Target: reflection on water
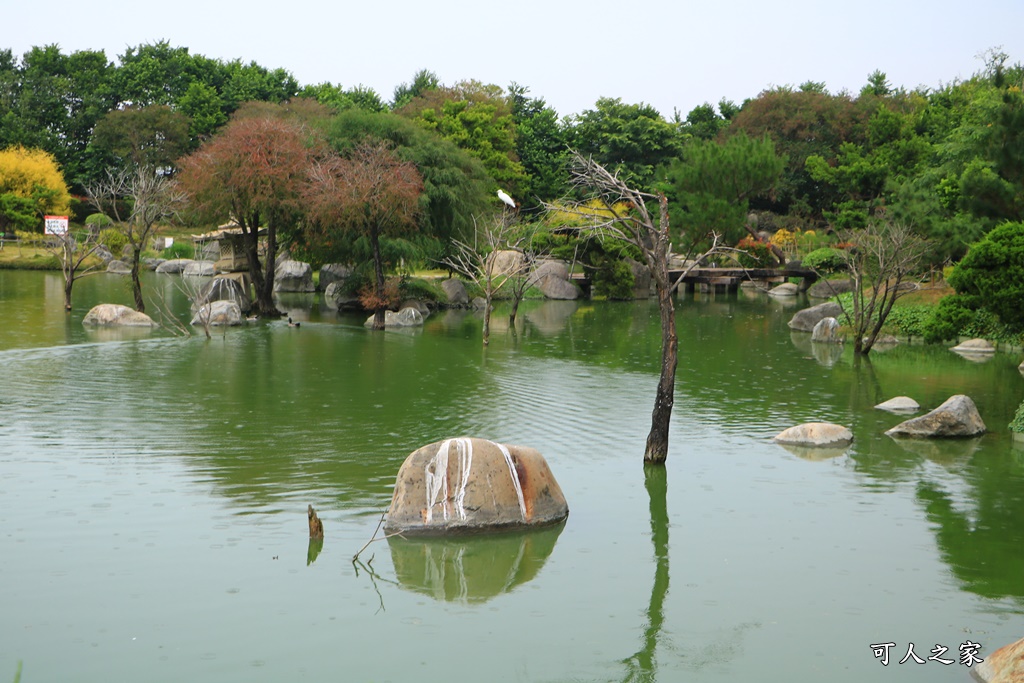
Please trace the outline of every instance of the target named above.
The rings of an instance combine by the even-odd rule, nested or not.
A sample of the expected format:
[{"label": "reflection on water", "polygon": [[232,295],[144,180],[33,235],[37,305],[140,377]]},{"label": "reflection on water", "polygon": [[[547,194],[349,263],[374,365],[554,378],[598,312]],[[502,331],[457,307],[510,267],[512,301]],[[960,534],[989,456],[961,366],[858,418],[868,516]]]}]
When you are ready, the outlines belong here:
[{"label": "reflection on water", "polygon": [[554,527],[519,533],[473,536],[446,539],[442,538],[413,539],[394,535],[388,537],[392,560],[399,585],[406,589],[427,595],[441,602],[484,603],[533,579],[543,567],[564,527],[561,523]]}]

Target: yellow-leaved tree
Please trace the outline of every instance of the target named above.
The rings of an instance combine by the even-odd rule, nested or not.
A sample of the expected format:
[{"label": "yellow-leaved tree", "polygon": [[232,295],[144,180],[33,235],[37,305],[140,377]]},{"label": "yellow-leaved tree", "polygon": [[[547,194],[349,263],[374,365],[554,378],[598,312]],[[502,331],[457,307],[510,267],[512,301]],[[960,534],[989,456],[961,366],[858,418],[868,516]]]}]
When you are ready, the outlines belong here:
[{"label": "yellow-leaved tree", "polygon": [[54,156],[43,150],[15,146],[0,150],[0,231],[42,229],[42,215],[66,215],[69,211],[71,198],[63,175]]}]

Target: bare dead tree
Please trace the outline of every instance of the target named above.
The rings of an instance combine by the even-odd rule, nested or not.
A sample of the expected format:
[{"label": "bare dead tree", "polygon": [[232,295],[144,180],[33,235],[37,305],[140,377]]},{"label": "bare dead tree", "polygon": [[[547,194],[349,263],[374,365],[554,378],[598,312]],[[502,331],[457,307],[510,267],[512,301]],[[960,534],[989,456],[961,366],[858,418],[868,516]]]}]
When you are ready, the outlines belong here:
[{"label": "bare dead tree", "polygon": [[186,197],[173,180],[152,166],[136,166],[116,170],[108,169],[104,177],[85,188],[90,201],[98,211],[110,216],[125,236],[132,251],[131,276],[136,311],[145,312],[139,275],[142,252],[156,225],[159,221],[173,217],[184,204]]},{"label": "bare dead tree", "polygon": [[[604,208],[599,212],[587,208],[582,201],[556,205],[545,204],[546,210],[577,213],[588,225],[581,230],[617,239],[638,248],[656,286],[662,333],[661,371],[644,456],[644,463],[663,464],[667,458],[670,420],[674,402],[675,379],[678,359],[678,338],[676,330],[673,296],[676,289],[690,271],[710,256],[721,251],[718,235],[712,233],[710,249],[687,260],[688,266],[672,281],[669,271],[670,242],[667,198],[663,194],[655,195],[628,186],[624,181],[592,159],[572,151],[571,185],[588,199],[598,199]],[[648,203],[657,201],[658,220],[649,212]]]},{"label": "bare dead tree", "polygon": [[[525,257],[523,244],[527,242],[528,234],[515,229],[513,219],[507,210],[481,225],[474,217],[474,231],[472,243],[453,240],[455,252],[441,263],[471,280],[483,289],[485,301],[483,328],[483,345],[489,345],[491,303],[496,293],[507,285],[513,287],[525,278],[532,264],[531,260]],[[503,251],[517,253],[517,259],[499,261],[499,255]]]},{"label": "bare dead tree", "polygon": [[77,239],[69,232],[52,236],[53,240],[50,244],[50,251],[56,255],[60,262],[64,281],[64,302],[65,310],[69,312],[72,308],[72,292],[74,284],[78,279],[101,272],[98,263],[94,262],[85,263],[101,246],[96,235],[89,231],[84,232]]},{"label": "bare dead tree", "polygon": [[844,314],[854,333],[854,354],[865,356],[869,354],[897,299],[917,288],[908,287],[910,277],[919,271],[930,246],[927,241],[917,236],[909,225],[883,219],[870,222],[864,229],[842,231],[840,238],[855,245],[840,252],[853,284],[852,303],[848,306],[839,298]]}]

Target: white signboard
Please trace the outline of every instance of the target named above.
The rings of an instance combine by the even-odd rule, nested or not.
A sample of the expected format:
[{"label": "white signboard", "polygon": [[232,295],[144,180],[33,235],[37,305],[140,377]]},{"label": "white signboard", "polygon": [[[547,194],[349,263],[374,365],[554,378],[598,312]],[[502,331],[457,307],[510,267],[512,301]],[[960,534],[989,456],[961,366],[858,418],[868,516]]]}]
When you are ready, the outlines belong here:
[{"label": "white signboard", "polygon": [[50,216],[44,216],[44,232],[48,235],[64,235],[68,233],[69,220],[68,216]]}]

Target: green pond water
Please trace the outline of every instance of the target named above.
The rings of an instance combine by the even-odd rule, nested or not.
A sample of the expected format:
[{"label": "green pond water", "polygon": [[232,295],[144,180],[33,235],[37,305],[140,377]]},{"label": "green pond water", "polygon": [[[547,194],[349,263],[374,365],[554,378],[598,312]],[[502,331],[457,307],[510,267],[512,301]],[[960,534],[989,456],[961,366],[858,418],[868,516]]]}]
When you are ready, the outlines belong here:
[{"label": "green pond water", "polygon": [[[978,643],[980,657],[1024,635],[1024,450],[1014,445],[1006,426],[1024,393],[1016,354],[976,364],[940,347],[901,346],[856,364],[849,350],[816,348],[785,325],[796,308],[758,295],[691,296],[678,303],[680,360],[670,453],[665,470],[644,472],[642,455],[657,378],[659,316],[653,303],[528,302],[514,334],[499,307],[489,349],[482,348],[477,314],[439,313],[414,332],[370,333],[358,317],[337,316],[312,294],[281,300],[301,328],[274,321],[182,339],[162,331],[87,331],[80,320],[95,302],[130,303],[125,279],[101,274],[76,284],[74,312],[64,315],[59,275],[0,271],[0,681],[12,680],[21,661],[23,681],[671,681],[969,681],[971,670],[958,661],[961,643]],[[532,446],[544,453],[571,506],[565,526],[531,534],[425,542],[394,538],[369,545],[356,566],[351,558],[375,532],[403,458],[422,444],[461,434]],[[909,395],[929,410],[957,392],[972,396],[991,432],[966,442],[894,441],[882,432],[903,419],[872,408],[892,396]],[[848,424],[856,439],[846,452],[791,452],[771,441],[780,430],[809,420]],[[143,285],[185,317],[187,306],[172,276],[149,276]],[[308,543],[306,505],[319,510],[327,536],[321,548]],[[899,662],[911,645],[923,661],[941,644],[954,664]],[[893,642],[885,668],[870,645]]]}]

